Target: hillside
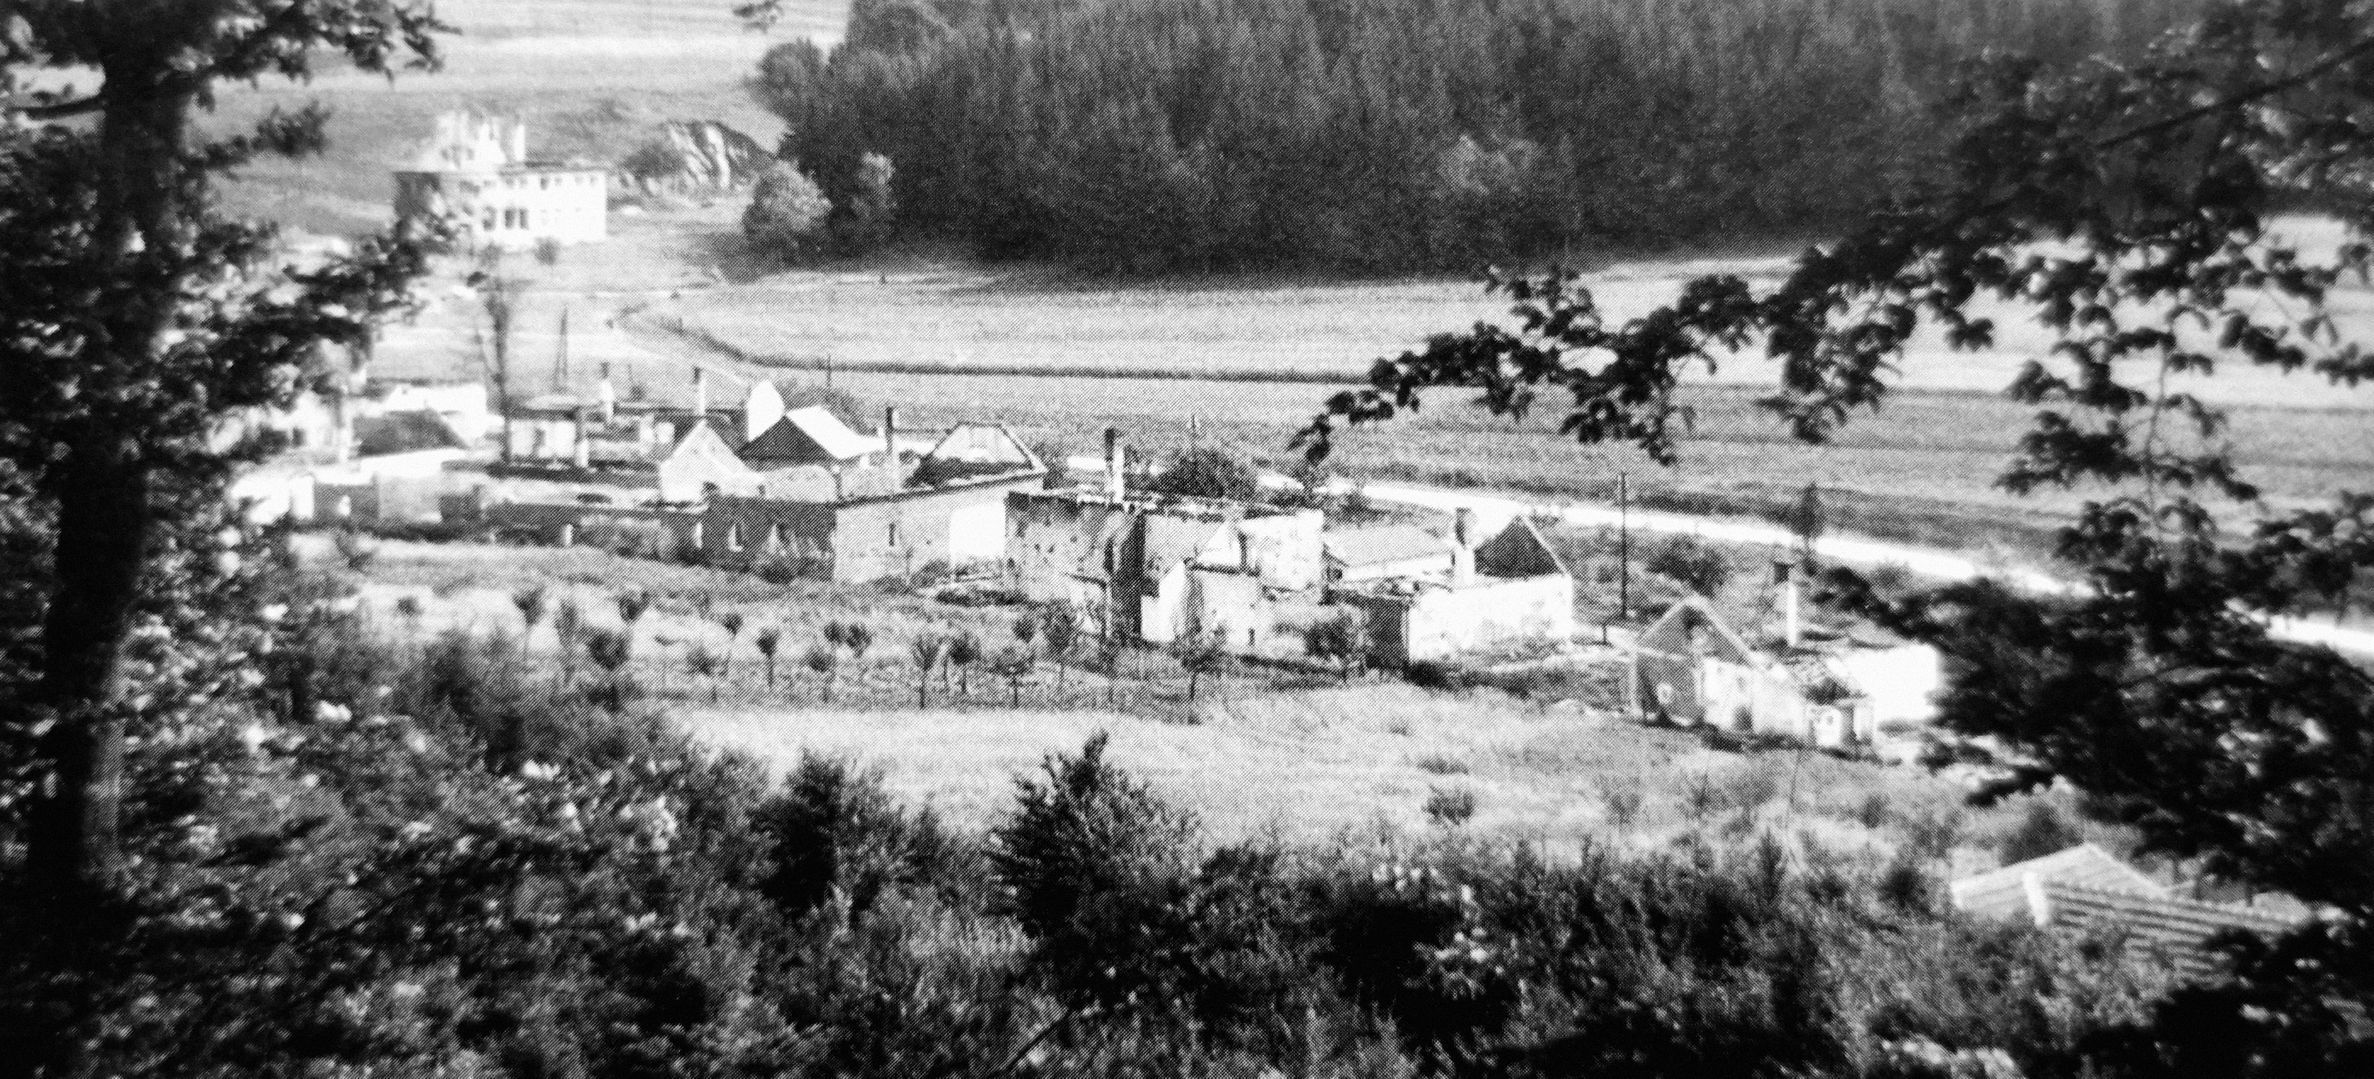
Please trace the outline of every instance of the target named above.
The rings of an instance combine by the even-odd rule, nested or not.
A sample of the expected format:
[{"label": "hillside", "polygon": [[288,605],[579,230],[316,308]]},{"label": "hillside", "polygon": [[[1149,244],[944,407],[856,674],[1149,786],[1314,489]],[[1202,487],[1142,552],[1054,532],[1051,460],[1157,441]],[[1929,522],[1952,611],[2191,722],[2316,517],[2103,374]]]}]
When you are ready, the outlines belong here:
[{"label": "hillside", "polygon": [[440,73],[410,73],[392,81],[350,72],[331,73],[303,87],[272,83],[223,95],[215,122],[219,130],[248,122],[274,106],[293,107],[315,99],[332,109],[329,152],[313,161],[260,163],[228,191],[234,211],[278,219],[293,228],[324,233],[355,233],[383,223],[391,192],[388,169],[428,134],[436,114],[462,106],[523,115],[531,122],[531,149],[539,156],[611,161],[627,152],[653,124],[670,119],[718,119],[772,145],[781,125],[751,101],[741,84],[766,49],[795,36],[834,41],[846,18],[847,0],[792,0],[785,19],[766,34],[746,29],[732,14],[733,0],[463,0],[439,5],[440,14],[460,31],[444,39],[446,62]]}]

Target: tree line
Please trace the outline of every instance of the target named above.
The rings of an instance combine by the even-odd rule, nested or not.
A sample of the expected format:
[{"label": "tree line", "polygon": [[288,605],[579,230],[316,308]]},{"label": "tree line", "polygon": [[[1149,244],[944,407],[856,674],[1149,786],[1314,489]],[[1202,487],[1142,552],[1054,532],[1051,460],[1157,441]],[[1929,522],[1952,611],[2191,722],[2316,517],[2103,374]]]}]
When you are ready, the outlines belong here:
[{"label": "tree line", "polygon": [[870,153],[895,161],[902,233],[964,239],[992,257],[1060,259],[1093,268],[1149,272],[1302,267],[1363,272],[1472,267],[1483,261],[1550,258],[1601,245],[1661,245],[1801,233],[1837,224],[1920,171],[1944,143],[1932,109],[1952,91],[1959,62],[1991,50],[2024,52],[2052,64],[2130,53],[2199,5],[2141,0],[1285,0],[1160,0],[1123,4],[865,0],[854,5],[846,41],[829,54],[804,41],[771,50],[752,89],[789,127],[780,153],[805,169],[835,206],[855,204]]}]

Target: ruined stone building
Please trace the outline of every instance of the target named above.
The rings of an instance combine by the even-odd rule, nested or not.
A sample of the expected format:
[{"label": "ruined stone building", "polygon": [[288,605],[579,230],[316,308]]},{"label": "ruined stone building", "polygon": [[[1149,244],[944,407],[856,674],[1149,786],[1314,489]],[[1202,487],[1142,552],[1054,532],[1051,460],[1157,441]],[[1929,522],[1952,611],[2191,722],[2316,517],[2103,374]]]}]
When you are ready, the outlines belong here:
[{"label": "ruined stone building", "polygon": [[[1502,647],[1563,643],[1575,635],[1574,581],[1560,558],[1530,522],[1520,517],[1486,537],[1471,510],[1460,510],[1447,537],[1447,558],[1437,558],[1435,547],[1411,535],[1339,544],[1336,568],[1349,574],[1329,584],[1329,600],[1358,612],[1365,622],[1371,663],[1390,666],[1447,659],[1461,653]],[[1358,552],[1371,549],[1391,573],[1361,573]]]},{"label": "ruined stone building", "polygon": [[1917,756],[1921,738],[1935,710],[1931,697],[1942,683],[1942,661],[1935,649],[1892,637],[1874,627],[1815,626],[1799,616],[1795,576],[1783,580],[1781,624],[1751,637],[1733,628],[1703,596],[1686,596],[1639,634],[1632,658],[1628,691],[1635,714],[1685,725],[1705,724],[1739,732],[1780,735],[1823,746],[1866,746],[1893,760]]},{"label": "ruined stone building", "polygon": [[522,250],[546,239],[569,244],[601,241],[607,237],[608,169],[530,158],[525,121],[458,111],[440,115],[432,140],[408,163],[395,171],[394,210],[399,218],[453,216],[471,245]]},{"label": "ruined stone building", "polygon": [[1125,493],[1123,452],[1116,432],[1108,432],[1104,475],[1098,488],[1014,493],[1007,503],[1006,569],[1010,587],[1032,601],[1068,603],[1099,632],[1159,646],[1192,635],[1205,636],[1238,653],[1260,653],[1272,645],[1276,635],[1273,596],[1312,590],[1320,580],[1322,514],[1316,510],[1289,511],[1230,501],[1139,497]]}]

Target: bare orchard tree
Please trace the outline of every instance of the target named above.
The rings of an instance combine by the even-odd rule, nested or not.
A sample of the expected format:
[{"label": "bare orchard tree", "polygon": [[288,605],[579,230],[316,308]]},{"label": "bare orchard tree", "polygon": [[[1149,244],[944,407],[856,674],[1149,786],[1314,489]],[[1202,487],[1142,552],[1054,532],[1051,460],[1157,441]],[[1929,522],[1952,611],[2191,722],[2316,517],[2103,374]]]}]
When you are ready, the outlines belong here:
[{"label": "bare orchard tree", "polygon": [[928,632],[917,633],[910,643],[909,653],[917,672],[917,695],[918,707],[928,707],[928,696],[931,672],[940,664],[948,649],[947,640],[940,635]]}]

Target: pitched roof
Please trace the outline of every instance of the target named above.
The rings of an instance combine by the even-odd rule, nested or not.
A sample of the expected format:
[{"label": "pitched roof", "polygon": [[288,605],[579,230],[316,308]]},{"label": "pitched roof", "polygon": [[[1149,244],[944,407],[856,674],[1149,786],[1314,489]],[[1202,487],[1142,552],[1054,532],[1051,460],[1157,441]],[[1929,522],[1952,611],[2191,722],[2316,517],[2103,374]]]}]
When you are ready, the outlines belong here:
[{"label": "pitched roof", "polygon": [[1412,524],[1398,523],[1323,533],[1321,538],[1327,560],[1347,566],[1363,566],[1448,555],[1452,549],[1449,541],[1430,531]]},{"label": "pitched roof", "polygon": [[2210,941],[2226,931],[2237,930],[2271,936],[2293,929],[2299,921],[2241,907],[2168,898],[2046,881],[2036,891],[2038,923],[2050,928],[2077,933],[2123,936],[2127,949],[2156,957],[2187,978],[2206,980],[2222,977],[2226,971],[2223,957],[2208,947]]},{"label": "pitched roof", "polygon": [[419,410],[392,412],[356,418],[354,426],[355,451],[358,456],[381,456],[426,450],[466,448],[466,444],[445,420],[435,412]]},{"label": "pitched roof", "polygon": [[1711,601],[1699,594],[1691,593],[1674,603],[1636,638],[1635,650],[1679,655],[1689,653],[1689,631],[1702,625],[1710,630],[1710,638],[1726,652],[1730,661],[1745,664],[1756,664],[1762,661],[1761,655],[1721,618]]},{"label": "pitched roof", "polygon": [[1505,578],[1531,577],[1568,574],[1568,570],[1554,549],[1527,518],[1518,515],[1498,534],[1478,545],[1476,551],[1476,569],[1479,574]]},{"label": "pitched roof", "polygon": [[973,465],[1005,465],[1017,470],[1045,468],[1035,453],[1002,424],[963,422],[950,429],[924,456],[923,461]]},{"label": "pitched roof", "polygon": [[1977,916],[1995,918],[2033,916],[2027,881],[2080,886],[2096,890],[2157,897],[2166,896],[2168,888],[2090,842],[2040,857],[2017,862],[1952,882],[1948,889],[1955,908]]},{"label": "pitched roof", "polygon": [[746,458],[795,463],[838,463],[860,457],[882,447],[878,441],[859,435],[823,406],[806,406],[787,411],[778,422],[743,447],[741,453]]}]

